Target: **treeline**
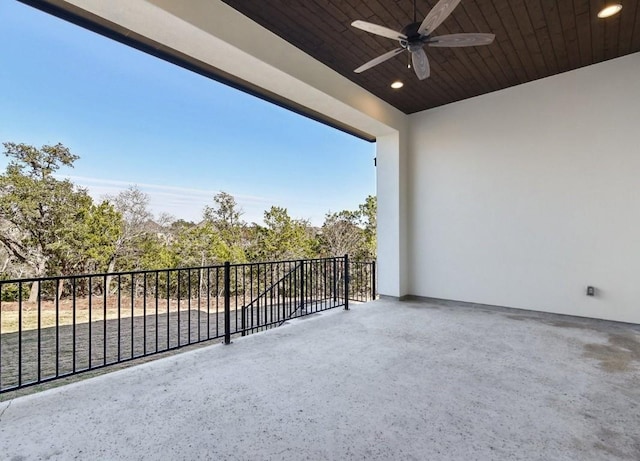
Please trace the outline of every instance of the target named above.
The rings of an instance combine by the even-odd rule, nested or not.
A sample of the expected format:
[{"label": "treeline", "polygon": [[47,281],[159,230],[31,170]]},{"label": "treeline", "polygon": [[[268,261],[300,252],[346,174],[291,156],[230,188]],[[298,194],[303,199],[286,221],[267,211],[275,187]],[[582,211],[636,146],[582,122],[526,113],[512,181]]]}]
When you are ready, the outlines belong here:
[{"label": "treeline", "polygon": [[[78,157],[61,144],[37,147],[9,142],[4,144],[4,153],[10,160],[5,171],[0,177],[0,279],[168,268],[217,265],[227,261],[234,263],[348,255],[358,259],[374,259],[376,250],[376,197],[368,196],[358,210],[327,213],[322,227],[314,227],[306,220],[292,218],[285,208],[274,206],[264,212],[264,225],[243,222],[242,211],[232,195],[221,191],[212,198],[212,204],[204,208],[200,222],[190,222],[165,215],[154,216],[149,208],[149,197],[134,186],[98,202],[94,201],[87,191],[66,179],[58,179],[53,174],[62,167],[72,167]],[[38,297],[32,290],[28,298]]]}]

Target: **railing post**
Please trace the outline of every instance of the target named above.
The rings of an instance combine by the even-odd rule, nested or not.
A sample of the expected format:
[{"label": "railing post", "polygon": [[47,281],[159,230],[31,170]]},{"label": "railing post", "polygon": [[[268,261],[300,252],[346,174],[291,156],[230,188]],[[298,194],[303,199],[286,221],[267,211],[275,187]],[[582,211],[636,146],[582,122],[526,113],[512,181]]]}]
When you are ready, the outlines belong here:
[{"label": "railing post", "polygon": [[372,263],[371,275],[372,279],[372,293],[371,291],[372,300],[375,300],[376,298],[376,263],[375,259]]},{"label": "railing post", "polygon": [[300,298],[299,311],[301,312],[304,307],[305,303],[305,261],[301,259],[300,264],[301,271],[300,280]]},{"label": "railing post", "polygon": [[348,254],[345,254],[344,259],[344,287],[345,305],[344,310],[349,310],[349,261]]},{"label": "railing post", "polygon": [[224,318],[225,331],[224,336],[224,344],[226,345],[231,344],[230,323],[231,325],[230,302],[230,262],[226,261],[224,264],[224,311],[225,309]]}]

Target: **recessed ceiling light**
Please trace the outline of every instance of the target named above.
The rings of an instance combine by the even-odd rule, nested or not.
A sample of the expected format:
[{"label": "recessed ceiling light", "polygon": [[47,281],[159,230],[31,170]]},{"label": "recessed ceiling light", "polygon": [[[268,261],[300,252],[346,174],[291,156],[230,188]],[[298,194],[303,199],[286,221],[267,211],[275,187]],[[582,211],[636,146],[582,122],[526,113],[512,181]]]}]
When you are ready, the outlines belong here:
[{"label": "recessed ceiling light", "polygon": [[399,89],[403,87],[404,86],[403,82],[399,81],[395,81],[391,84],[391,88],[395,89]]},{"label": "recessed ceiling light", "polygon": [[622,6],[619,2],[615,4],[611,4],[606,6],[600,11],[597,13],[598,18],[607,18],[612,16],[620,12],[622,8]]}]

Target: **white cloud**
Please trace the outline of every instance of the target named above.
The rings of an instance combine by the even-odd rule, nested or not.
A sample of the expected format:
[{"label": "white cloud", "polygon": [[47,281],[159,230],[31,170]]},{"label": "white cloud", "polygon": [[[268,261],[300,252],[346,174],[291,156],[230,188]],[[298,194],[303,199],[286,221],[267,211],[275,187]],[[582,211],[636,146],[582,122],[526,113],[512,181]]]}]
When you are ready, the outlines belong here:
[{"label": "white cloud", "polygon": [[[133,183],[119,180],[88,177],[80,176],[66,175],[65,177],[75,183],[86,187],[103,185],[118,190],[123,190],[132,185],[136,185],[142,190],[153,190],[165,195],[174,195],[180,197],[191,196],[195,196],[211,198],[220,191],[218,190],[209,190],[158,184],[141,183],[137,182]],[[263,203],[268,203],[271,199],[266,197],[262,197],[247,195],[232,194],[237,199],[241,199],[244,201],[253,201]]]},{"label": "white cloud", "polygon": [[[151,210],[156,216],[162,213],[167,213],[177,218],[199,222],[201,218],[204,207],[212,204],[214,195],[221,191],[212,189],[200,189],[160,184],[138,183],[119,180],[69,175],[56,175],[61,178],[68,179],[78,186],[86,188],[91,196],[96,200],[101,200],[107,195],[115,195],[131,186],[136,186],[149,196]],[[273,206],[282,206],[288,208],[291,217],[309,219],[315,225],[322,224],[324,214],[316,211],[318,203],[312,205],[295,197],[290,197],[285,201],[280,199],[235,193],[231,191],[225,191],[232,194],[244,212],[243,219],[249,223],[253,222],[262,223],[265,210]]]}]

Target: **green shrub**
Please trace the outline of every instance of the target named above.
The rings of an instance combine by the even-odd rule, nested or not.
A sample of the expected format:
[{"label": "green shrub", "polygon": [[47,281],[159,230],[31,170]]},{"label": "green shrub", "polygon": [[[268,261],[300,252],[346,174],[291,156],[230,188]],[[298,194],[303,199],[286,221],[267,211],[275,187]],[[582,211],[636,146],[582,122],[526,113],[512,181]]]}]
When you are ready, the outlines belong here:
[{"label": "green shrub", "polygon": [[[19,295],[18,291],[19,289],[19,284],[15,283],[2,283],[2,280],[6,280],[8,278],[4,275],[0,275],[0,300],[4,302],[11,302],[18,301]],[[22,285],[22,299],[27,300],[29,296],[31,283],[26,283]]]}]

